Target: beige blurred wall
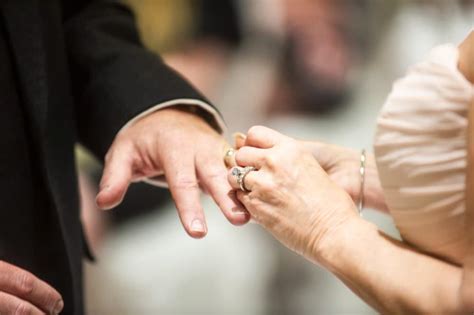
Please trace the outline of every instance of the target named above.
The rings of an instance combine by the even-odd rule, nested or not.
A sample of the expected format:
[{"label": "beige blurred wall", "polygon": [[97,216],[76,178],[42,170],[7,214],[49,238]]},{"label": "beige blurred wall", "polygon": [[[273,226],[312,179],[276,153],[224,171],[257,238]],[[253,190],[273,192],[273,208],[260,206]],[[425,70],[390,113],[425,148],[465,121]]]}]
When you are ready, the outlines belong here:
[{"label": "beige blurred wall", "polygon": [[193,13],[193,1],[187,0],[124,0],[123,2],[130,7],[136,16],[138,25],[144,44],[149,48],[156,52],[161,52],[174,49],[181,43],[188,39],[193,30],[193,26],[195,23],[195,16]]}]

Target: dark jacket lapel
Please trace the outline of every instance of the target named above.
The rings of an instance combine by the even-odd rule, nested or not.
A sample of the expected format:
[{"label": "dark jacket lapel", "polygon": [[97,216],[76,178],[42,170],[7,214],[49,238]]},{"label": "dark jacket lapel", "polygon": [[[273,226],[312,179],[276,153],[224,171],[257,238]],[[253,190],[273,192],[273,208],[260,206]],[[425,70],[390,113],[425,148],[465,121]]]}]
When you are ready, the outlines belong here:
[{"label": "dark jacket lapel", "polygon": [[41,21],[38,4],[38,0],[12,0],[6,1],[3,5],[3,16],[5,23],[14,57],[15,65],[18,70],[18,77],[23,102],[28,108],[33,126],[35,132],[39,132],[39,136],[43,135],[46,119],[48,99],[46,60],[43,37],[44,36]]}]

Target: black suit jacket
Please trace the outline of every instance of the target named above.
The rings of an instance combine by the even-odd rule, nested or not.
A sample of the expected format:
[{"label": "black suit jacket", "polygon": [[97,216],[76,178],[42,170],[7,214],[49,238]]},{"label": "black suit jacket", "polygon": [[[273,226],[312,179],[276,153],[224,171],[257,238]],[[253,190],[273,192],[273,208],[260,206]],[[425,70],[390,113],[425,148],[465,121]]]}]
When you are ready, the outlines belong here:
[{"label": "black suit jacket", "polygon": [[[47,246],[63,249],[63,255],[59,254],[55,257],[44,257],[46,262],[50,259],[64,261],[55,267],[53,279],[43,279],[57,287],[63,296],[66,306],[64,314],[83,314],[82,287],[82,273],[83,237],[79,214],[78,190],[73,147],[76,142],[81,142],[100,158],[104,156],[118,130],[130,119],[154,105],[171,99],[186,98],[205,100],[196,90],[160,60],[157,56],[143,48],[138,36],[133,16],[126,8],[111,1],[45,0],[1,0],[3,4],[3,16],[18,78],[21,99],[24,104],[31,126],[32,144],[35,148],[46,195],[55,211],[55,219],[58,233],[49,238]],[[43,250],[39,250],[33,255],[43,255]],[[39,266],[26,266],[32,271]],[[0,222],[0,226],[9,222]]]}]

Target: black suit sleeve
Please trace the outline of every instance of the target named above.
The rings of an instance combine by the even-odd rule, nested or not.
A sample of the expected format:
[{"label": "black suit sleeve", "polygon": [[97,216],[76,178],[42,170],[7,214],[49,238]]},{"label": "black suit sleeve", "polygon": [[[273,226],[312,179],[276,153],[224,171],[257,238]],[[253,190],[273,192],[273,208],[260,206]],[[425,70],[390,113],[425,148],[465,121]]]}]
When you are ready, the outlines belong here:
[{"label": "black suit sleeve", "polygon": [[[134,18],[130,11],[122,5],[108,1],[94,1],[65,22],[65,33],[70,62],[76,108],[76,114],[80,141],[99,157],[103,157],[111,144],[116,134],[129,120],[150,107],[169,100],[186,98],[201,100],[207,103],[209,102],[187,82],[174,71],[165,65],[159,57],[143,47],[138,34]],[[211,124],[213,120],[210,114],[200,112]]]}]

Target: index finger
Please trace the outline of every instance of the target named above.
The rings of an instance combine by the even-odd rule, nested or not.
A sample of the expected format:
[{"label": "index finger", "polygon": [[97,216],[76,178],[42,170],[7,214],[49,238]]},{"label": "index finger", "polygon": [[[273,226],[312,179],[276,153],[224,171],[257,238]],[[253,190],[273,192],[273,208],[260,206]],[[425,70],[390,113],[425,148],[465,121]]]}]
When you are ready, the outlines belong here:
[{"label": "index finger", "polygon": [[252,126],[248,131],[245,143],[246,146],[251,146],[264,149],[268,149],[273,147],[283,139],[287,137],[276,131],[272,129],[262,126]]},{"label": "index finger", "polygon": [[46,312],[57,314],[63,309],[64,304],[61,295],[53,288],[45,282],[39,279],[32,274],[8,263],[0,261],[0,291],[11,294],[29,302]]},{"label": "index finger", "polygon": [[191,152],[180,151],[178,155],[177,153],[168,155],[163,163],[166,178],[181,221],[187,233],[194,238],[203,238],[207,233],[207,227],[202,207],[200,201],[200,192],[199,185],[197,180],[194,159],[194,154]]},{"label": "index finger", "polygon": [[202,184],[210,194],[223,213],[230,222],[235,225],[241,225],[246,223],[250,220],[250,215],[237,199],[234,192],[227,179],[227,170],[221,160],[216,156],[206,156],[201,159],[198,164],[197,167],[199,177]]}]

